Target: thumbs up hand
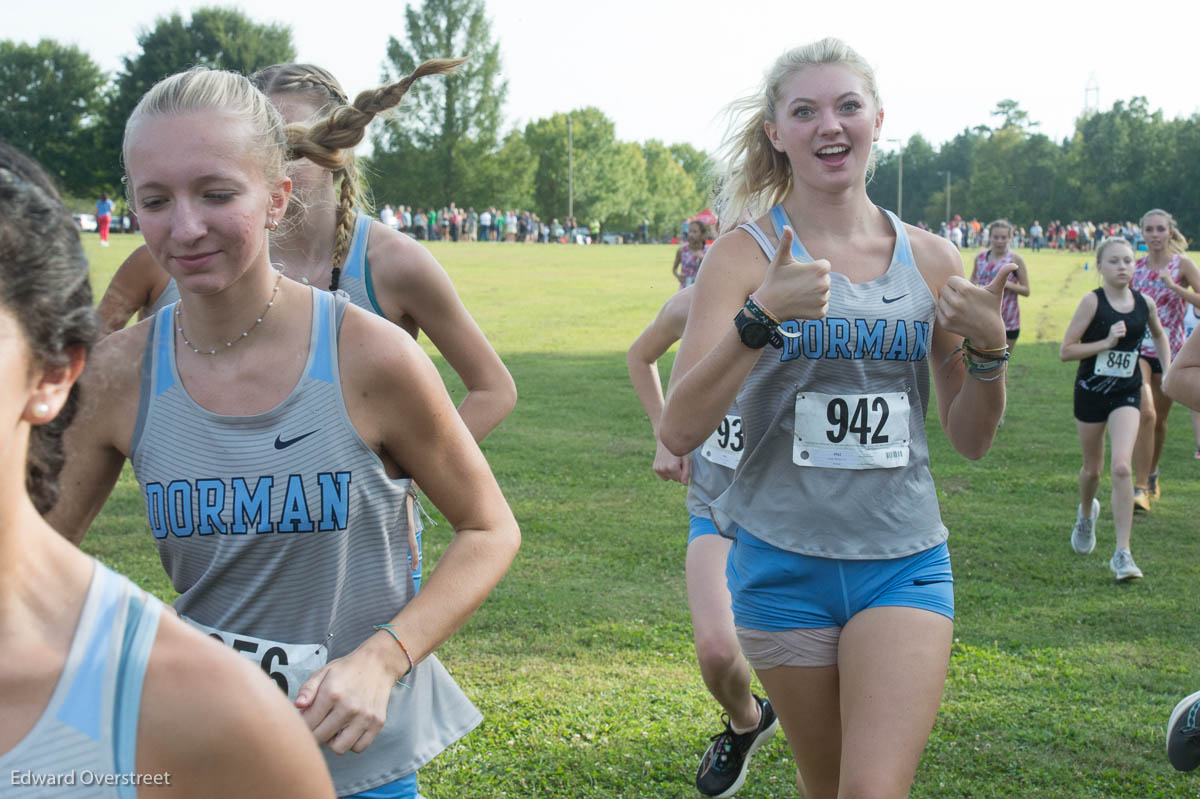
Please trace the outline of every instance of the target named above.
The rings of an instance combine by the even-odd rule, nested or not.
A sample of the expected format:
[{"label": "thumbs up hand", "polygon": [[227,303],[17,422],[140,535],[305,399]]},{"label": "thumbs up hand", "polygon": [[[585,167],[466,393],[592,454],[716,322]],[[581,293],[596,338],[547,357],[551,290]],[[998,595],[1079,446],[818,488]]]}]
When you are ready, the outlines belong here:
[{"label": "thumbs up hand", "polygon": [[948,331],[969,339],[978,346],[989,348],[1003,347],[1005,343],[1005,329],[1000,310],[1006,283],[1009,277],[1017,268],[1016,264],[1010,263],[1001,267],[990,284],[986,287],[976,286],[964,278],[956,275],[949,278],[941,291],[937,306],[937,324]]},{"label": "thumbs up hand", "polygon": [[794,234],[789,226],[784,228],[774,256],[767,269],[763,282],[755,293],[763,306],[780,319],[822,319],[828,310],[830,283],[830,263],[824,259],[812,262],[800,262],[793,257],[791,251]]}]

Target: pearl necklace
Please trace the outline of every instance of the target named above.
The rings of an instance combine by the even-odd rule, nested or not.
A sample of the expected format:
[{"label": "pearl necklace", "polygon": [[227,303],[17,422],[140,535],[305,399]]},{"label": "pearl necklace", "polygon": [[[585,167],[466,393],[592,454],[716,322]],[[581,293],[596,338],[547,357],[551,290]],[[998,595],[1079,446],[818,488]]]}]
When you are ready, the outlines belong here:
[{"label": "pearl necklace", "polygon": [[[283,274],[279,272],[269,300],[262,313],[257,317],[254,325],[242,332],[240,336],[231,341],[225,342],[225,348],[229,349],[236,343],[248,337],[255,328],[262,323],[266,315],[274,303]],[[193,345],[184,332],[182,325],[182,302],[178,302],[175,313],[177,324],[177,330],[186,346],[191,348],[193,352],[199,354],[201,350]],[[225,350],[209,349],[206,354],[215,355],[220,351]]]}]

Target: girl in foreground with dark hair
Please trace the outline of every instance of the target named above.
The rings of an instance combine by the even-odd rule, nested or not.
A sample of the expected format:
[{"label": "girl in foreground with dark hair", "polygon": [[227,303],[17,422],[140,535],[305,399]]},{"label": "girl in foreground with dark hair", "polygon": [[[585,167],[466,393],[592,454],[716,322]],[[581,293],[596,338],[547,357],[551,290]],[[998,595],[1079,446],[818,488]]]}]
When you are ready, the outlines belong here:
[{"label": "girl in foreground with dark hair", "polygon": [[88,797],[148,797],[160,785],[174,797],[240,797],[283,796],[328,799],[334,791],[313,739],[271,682],[245,662],[162,610],[161,603],[81,552],[55,532],[40,516],[56,499],[58,473],[63,463],[62,436],[77,408],[77,379],[97,332],[86,263],[74,224],[41,169],[0,141],[0,366],[9,377],[0,398],[0,633],[5,655],[0,671],[0,771],[22,798],[63,796],[63,786],[100,780]]}]

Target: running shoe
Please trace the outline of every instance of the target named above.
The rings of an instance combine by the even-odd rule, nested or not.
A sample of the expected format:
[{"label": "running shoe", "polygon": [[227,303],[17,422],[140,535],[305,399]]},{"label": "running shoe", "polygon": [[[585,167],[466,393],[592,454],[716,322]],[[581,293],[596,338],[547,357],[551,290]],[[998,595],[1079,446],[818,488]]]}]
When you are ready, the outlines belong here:
[{"label": "running shoe", "polygon": [[1158,479],[1158,472],[1156,471],[1149,476],[1147,491],[1150,499],[1159,500],[1161,495],[1161,491]]},{"label": "running shoe", "polygon": [[734,732],[727,716],[723,716],[726,729],[711,738],[712,743],[703,755],[696,779],[696,787],[703,794],[720,799],[733,796],[744,784],[752,754],[775,733],[778,727],[777,717],[768,701],[755,695],[754,699],[759,703],[761,713],[758,727],[742,735]]},{"label": "running shoe", "polygon": [[1150,502],[1148,493],[1145,488],[1135,487],[1133,497],[1134,512],[1148,512],[1150,509]]},{"label": "running shoe", "polygon": [[1091,507],[1091,517],[1084,517],[1082,511],[1082,505],[1078,507],[1077,518],[1071,536],[1071,544],[1075,552],[1082,555],[1090,554],[1093,550],[1095,545],[1095,523],[1098,519],[1100,507],[1098,499],[1094,498]]},{"label": "running shoe", "polygon": [[1171,713],[1167,727],[1166,748],[1169,761],[1174,768],[1180,771],[1193,771],[1200,763],[1200,692],[1196,692],[1179,702]]},{"label": "running shoe", "polygon": [[1143,578],[1143,573],[1136,565],[1128,548],[1123,548],[1115,551],[1109,565],[1119,582]]}]

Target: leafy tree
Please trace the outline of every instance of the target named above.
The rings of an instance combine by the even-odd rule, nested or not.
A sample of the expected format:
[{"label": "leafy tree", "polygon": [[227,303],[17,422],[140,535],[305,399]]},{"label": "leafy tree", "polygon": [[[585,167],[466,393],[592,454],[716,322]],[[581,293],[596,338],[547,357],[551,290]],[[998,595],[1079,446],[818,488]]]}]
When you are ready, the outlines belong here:
[{"label": "leafy tree", "polygon": [[89,56],[74,47],[43,39],[35,45],[0,40],[0,136],[42,163],[69,193],[90,194],[95,185],[94,154],[94,115],[98,111],[104,76]]},{"label": "leafy tree", "polygon": [[[466,174],[466,187],[459,205],[472,206],[477,210],[494,205],[508,209],[533,209],[533,180],[537,163],[520,131],[512,130],[504,139],[500,147],[492,153],[479,152],[477,156],[468,155],[468,162],[475,166]],[[471,147],[478,147],[478,143],[471,141]]]},{"label": "leafy tree", "polygon": [[535,206],[543,216],[567,217],[568,211],[569,178],[567,120],[571,117],[574,161],[574,214],[579,221],[594,216],[604,217],[601,207],[602,177],[616,147],[614,124],[598,108],[588,107],[565,114],[560,113],[528,123],[523,134],[527,145],[537,158],[533,189]]},{"label": "leafy tree", "polygon": [[1030,131],[1029,129],[1040,124],[1031,120],[1028,113],[1020,107],[1017,101],[1010,99],[1006,99],[998,102],[995,109],[990,112],[991,116],[1001,117],[1003,121],[1001,129],[1013,128],[1026,136]]},{"label": "leafy tree", "polygon": [[[657,140],[648,140],[642,148],[646,164],[647,191],[645,205],[645,218],[649,218],[651,235],[657,238],[664,238],[678,231],[680,221],[696,213],[705,206],[708,193],[707,186],[698,185],[696,175],[706,168],[707,160],[705,154],[686,144],[677,144],[667,147]],[[689,171],[688,162],[693,166]]]},{"label": "leafy tree", "polygon": [[493,42],[483,0],[425,0],[419,8],[406,6],[407,45],[390,36],[383,79],[391,83],[412,72],[418,64],[428,59],[463,56],[470,59],[452,74],[417,81],[410,89],[402,113],[387,121],[384,129],[375,139],[376,151],[381,154],[380,164],[390,163],[389,154],[401,155],[408,164],[414,154],[419,154],[426,177],[417,194],[436,204],[459,202],[480,156],[491,153],[498,144],[501,121],[501,110],[508,84],[501,77],[499,45]]},{"label": "leafy tree", "polygon": [[289,26],[257,23],[237,9],[208,7],[195,10],[189,20],[177,12],[157,20],[153,28],[144,31],[138,36],[139,54],[125,58],[123,68],[116,76],[114,89],[108,104],[100,130],[101,161],[105,182],[111,187],[117,184],[122,173],[119,157],[123,139],[125,122],[142,96],[158,81],[165,77],[193,66],[204,66],[247,74],[271,64],[296,60]]}]

